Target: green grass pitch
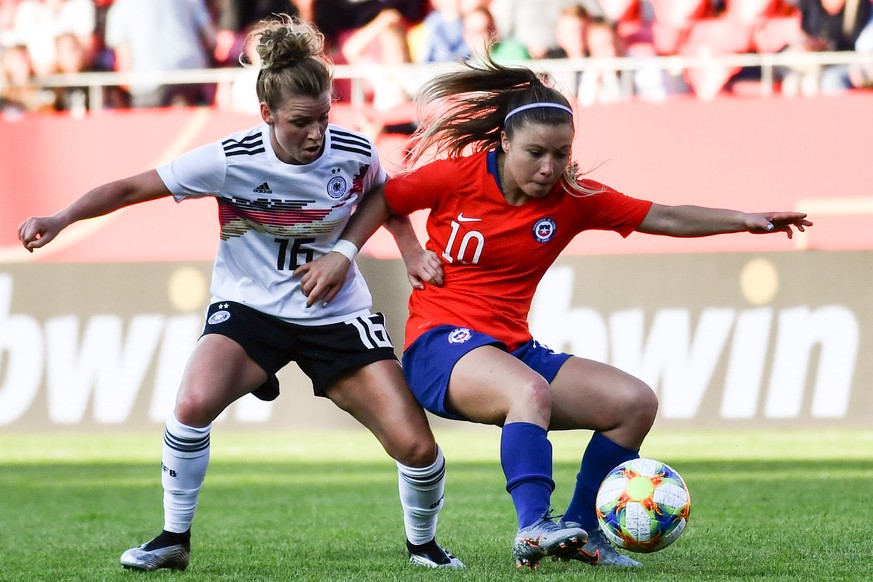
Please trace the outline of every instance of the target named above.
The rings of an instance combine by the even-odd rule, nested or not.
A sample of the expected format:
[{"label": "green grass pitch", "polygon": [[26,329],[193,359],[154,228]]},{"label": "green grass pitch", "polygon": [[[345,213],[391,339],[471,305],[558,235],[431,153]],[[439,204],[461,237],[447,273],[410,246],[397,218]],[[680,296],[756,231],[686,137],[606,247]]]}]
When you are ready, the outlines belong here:
[{"label": "green grass pitch", "polygon": [[[653,431],[641,454],[665,461],[680,472],[690,488],[693,502],[689,528],[673,546],[654,554],[636,556],[646,567],[632,573],[546,560],[537,572],[515,570],[510,551],[516,521],[497,458],[498,430],[489,429],[437,431],[448,460],[448,487],[437,538],[469,566],[463,571],[429,571],[412,567],[406,561],[394,466],[367,432],[297,433],[223,431],[219,425],[213,432],[212,460],[193,530],[192,562],[186,572],[141,573],[122,569],[117,561],[123,550],[152,538],[161,527],[160,433],[135,435],[106,432],[96,434],[0,435],[0,581],[222,581],[493,580],[788,581],[873,580],[873,431]],[[587,433],[554,433],[556,491],[552,503],[559,512],[567,502]]]}]

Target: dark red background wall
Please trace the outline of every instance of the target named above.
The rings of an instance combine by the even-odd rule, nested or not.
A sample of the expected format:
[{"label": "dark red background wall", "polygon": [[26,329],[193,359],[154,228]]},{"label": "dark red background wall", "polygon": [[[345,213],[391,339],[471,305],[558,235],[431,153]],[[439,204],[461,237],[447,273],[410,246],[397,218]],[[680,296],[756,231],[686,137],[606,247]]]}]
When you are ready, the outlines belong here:
[{"label": "dark red background wall", "polygon": [[[628,194],[668,204],[689,203],[754,211],[808,209],[816,226],[794,242],[780,237],[725,236],[693,241],[637,236],[624,240],[612,233],[587,233],[577,238],[569,252],[580,254],[737,251],[785,251],[803,247],[832,250],[873,248],[870,223],[873,213],[871,137],[873,133],[873,93],[865,92],[839,97],[770,100],[729,98],[706,103],[684,98],[662,104],[633,103],[580,110],[574,156],[591,176]],[[79,120],[60,116],[29,116],[17,121],[0,121],[0,262],[36,261],[138,261],[211,260],[216,242],[216,206],[209,200],[177,204],[167,199],[122,211],[106,219],[75,225],[42,252],[29,255],[17,244],[16,227],[25,216],[55,212],[95,185],[146,170],[192,148],[257,123],[259,119],[210,109],[100,112]],[[379,142],[388,170],[396,170],[401,146],[397,139]],[[386,236],[377,235],[368,251],[378,256],[394,256]],[[336,105],[332,120],[350,126],[355,112]]]}]

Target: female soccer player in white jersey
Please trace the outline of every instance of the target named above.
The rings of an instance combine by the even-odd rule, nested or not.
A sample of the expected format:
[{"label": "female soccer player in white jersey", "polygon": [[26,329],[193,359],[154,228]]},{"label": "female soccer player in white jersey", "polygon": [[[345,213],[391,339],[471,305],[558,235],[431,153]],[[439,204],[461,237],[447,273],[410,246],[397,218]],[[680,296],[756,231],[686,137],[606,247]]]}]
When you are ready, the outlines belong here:
[{"label": "female soccer player in white jersey", "polygon": [[[190,556],[190,529],[209,458],[211,422],[230,404],[249,392],[264,400],[273,400],[280,391],[275,373],[292,360],[311,378],[315,394],[327,397],[371,430],[397,464],[409,555],[412,563],[433,567],[463,567],[462,563],[435,542],[437,515],[443,504],[445,462],[422,410],[407,387],[380,314],[371,312],[371,295],[357,267],[350,270],[342,290],[329,302],[310,308],[294,271],[297,265],[335,250],[352,259],[357,249],[336,240],[358,202],[387,178],[373,144],[365,136],[328,123],[332,100],[329,64],[323,52],[323,36],[310,25],[286,18],[262,22],[255,32],[261,64],[256,86],[263,123],[191,152],[153,170],[95,188],[53,216],[28,218],[19,227],[19,238],[29,252],[48,244],[69,224],[143,202],[173,195],[176,201],[213,195],[219,206],[220,240],[211,283],[212,298],[205,327],[184,372],[172,417],[166,423],[162,460],[164,499],[164,530],[150,542],[122,553],[123,566],[147,571],[159,568],[186,569]],[[436,274],[438,259],[420,247],[407,218],[389,227],[404,251],[411,280],[416,287]]]},{"label": "female soccer player in white jersey", "polygon": [[[632,567],[640,564],[615,550],[597,528],[595,492],[609,470],[624,461],[635,457],[655,418],[658,402],[652,390],[637,378],[606,364],[555,352],[532,339],[526,320],[537,284],[561,251],[578,233],[588,229],[613,230],[626,237],[634,231],[681,237],[704,236],[730,232],[785,233],[811,225],[805,214],[793,212],[748,213],[691,206],[666,206],[626,196],[595,181],[577,179],[570,156],[575,134],[573,113],[565,97],[541,83],[536,74],[524,67],[504,67],[490,61],[436,77],[419,94],[421,105],[442,105],[437,116],[423,122],[412,161],[431,150],[448,156],[392,179],[363,202],[340,239],[360,246],[388,216],[429,208],[427,247],[441,257],[444,283],[411,293],[402,367],[410,386],[424,407],[439,416],[501,426],[501,462],[519,522],[512,553],[518,566],[535,568],[545,555],[601,565]],[[595,431],[584,454],[572,499],[560,522],[551,518],[552,452],[548,430],[588,429]],[[304,289],[312,302],[330,300],[344,279],[350,262],[333,253],[297,270],[306,274]]]}]

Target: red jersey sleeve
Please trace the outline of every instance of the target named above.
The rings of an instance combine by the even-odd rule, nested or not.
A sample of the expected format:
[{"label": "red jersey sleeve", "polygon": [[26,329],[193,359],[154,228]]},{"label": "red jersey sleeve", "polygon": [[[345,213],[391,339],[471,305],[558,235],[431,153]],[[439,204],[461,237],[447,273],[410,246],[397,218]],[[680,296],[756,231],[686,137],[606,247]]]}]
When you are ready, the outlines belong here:
[{"label": "red jersey sleeve", "polygon": [[589,195],[582,195],[575,193],[570,195],[578,198],[579,204],[574,205],[577,211],[576,215],[579,222],[579,231],[588,230],[608,230],[617,232],[623,237],[629,236],[644,220],[652,205],[651,201],[634,198],[621,193],[608,186],[589,180],[583,180],[579,182],[585,187],[597,191]]},{"label": "red jersey sleeve", "polygon": [[393,212],[400,215],[410,214],[417,210],[438,208],[440,193],[451,191],[457,186],[457,178],[456,161],[447,159],[432,162],[408,173],[401,174],[388,180],[385,186],[384,195],[386,201]]}]

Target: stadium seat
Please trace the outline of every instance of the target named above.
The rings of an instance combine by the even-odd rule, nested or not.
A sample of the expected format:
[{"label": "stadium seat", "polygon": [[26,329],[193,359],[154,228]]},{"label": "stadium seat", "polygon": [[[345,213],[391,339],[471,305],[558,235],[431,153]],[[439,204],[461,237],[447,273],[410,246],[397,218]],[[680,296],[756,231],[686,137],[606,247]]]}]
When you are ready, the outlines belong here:
[{"label": "stadium seat", "polygon": [[[646,56],[654,56],[654,42],[652,25],[639,20],[619,21],[617,27],[617,34],[622,41],[628,53],[637,53],[644,52]],[[637,48],[642,45],[646,47],[645,51],[638,51]]]},{"label": "stadium seat", "polygon": [[[733,18],[720,17],[696,21],[691,24],[679,48],[679,55],[692,57],[742,54],[752,50],[752,26]],[[735,74],[740,71],[741,67],[721,65],[714,62],[706,67],[697,67],[686,69],[685,79],[699,98],[709,100],[715,97]]]},{"label": "stadium seat", "polygon": [[623,22],[637,19],[639,7],[639,0],[600,0],[599,4],[608,19],[613,22],[621,24]]},{"label": "stadium seat", "polygon": [[726,0],[726,5],[724,15],[727,17],[737,19],[748,24],[755,24],[761,19],[773,15],[780,0]]},{"label": "stadium seat", "polygon": [[774,16],[762,19],[754,27],[752,39],[754,51],[761,54],[771,54],[779,52],[785,48],[803,38],[800,13],[789,16]]},{"label": "stadium seat", "polygon": [[705,0],[650,0],[656,22],[666,25],[678,28],[682,28],[689,24],[689,21],[701,18],[706,15],[708,5]]},{"label": "stadium seat", "polygon": [[654,47],[659,55],[675,55],[691,24],[706,15],[708,7],[706,0],[650,0],[651,5],[654,12],[654,19],[652,27]]},{"label": "stadium seat", "polygon": [[656,20],[652,24],[653,45],[658,55],[664,55],[669,56],[677,54],[679,46],[684,36],[687,31],[685,26],[676,26],[663,23]]}]

